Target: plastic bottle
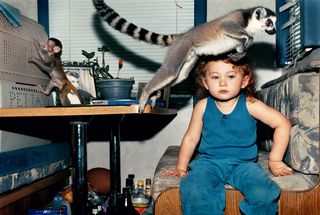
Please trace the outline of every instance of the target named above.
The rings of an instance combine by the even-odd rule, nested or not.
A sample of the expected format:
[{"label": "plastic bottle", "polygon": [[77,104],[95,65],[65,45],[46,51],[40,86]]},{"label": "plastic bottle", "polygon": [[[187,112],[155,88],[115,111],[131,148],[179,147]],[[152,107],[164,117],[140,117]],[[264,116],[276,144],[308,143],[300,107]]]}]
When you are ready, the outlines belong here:
[{"label": "plastic bottle", "polygon": [[141,214],[148,208],[150,201],[150,200],[144,188],[144,184],[143,180],[138,180],[137,184],[137,188],[134,191],[132,195],[132,203],[135,209]]},{"label": "plastic bottle", "polygon": [[63,214],[66,215],[72,215],[71,211],[71,207],[68,201],[64,199],[63,199],[61,194],[57,194],[53,197],[55,198],[46,206],[46,209],[54,210],[56,211],[63,210]]},{"label": "plastic bottle", "polygon": [[151,179],[149,178],[146,179],[146,183],[145,187],[146,193],[149,197],[150,199],[151,197]]}]

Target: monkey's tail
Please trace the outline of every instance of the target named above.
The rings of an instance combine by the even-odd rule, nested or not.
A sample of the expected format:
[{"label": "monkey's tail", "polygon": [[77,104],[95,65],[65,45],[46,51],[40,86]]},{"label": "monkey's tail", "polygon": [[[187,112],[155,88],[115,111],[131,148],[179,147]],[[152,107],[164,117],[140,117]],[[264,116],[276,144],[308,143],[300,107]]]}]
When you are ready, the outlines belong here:
[{"label": "monkey's tail", "polygon": [[134,38],[135,39],[146,42],[152,44],[163,46],[168,46],[175,42],[177,38],[181,36],[182,35],[176,34],[171,34],[167,35],[155,33],[140,27],[139,27],[123,18],[109,6],[105,4],[104,0],[92,0],[94,5],[94,6],[102,18],[112,27],[120,32],[128,35]]},{"label": "monkey's tail", "polygon": [[67,82],[65,86],[68,85],[69,85],[74,94],[78,97],[82,105],[84,103],[83,99],[80,95],[78,91],[68,79]]}]

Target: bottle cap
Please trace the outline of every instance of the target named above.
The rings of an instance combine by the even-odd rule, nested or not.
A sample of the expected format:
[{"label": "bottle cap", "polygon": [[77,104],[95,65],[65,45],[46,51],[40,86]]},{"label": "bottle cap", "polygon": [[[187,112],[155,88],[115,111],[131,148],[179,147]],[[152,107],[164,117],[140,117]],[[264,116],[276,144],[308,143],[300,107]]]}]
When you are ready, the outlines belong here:
[{"label": "bottle cap", "polygon": [[143,180],[138,180],[137,185],[139,186],[143,186],[144,184]]},{"label": "bottle cap", "polygon": [[55,200],[62,200],[62,194],[58,193],[59,194],[55,194],[54,199]]},{"label": "bottle cap", "polygon": [[148,178],[146,180],[146,185],[151,185],[151,180],[152,179]]}]

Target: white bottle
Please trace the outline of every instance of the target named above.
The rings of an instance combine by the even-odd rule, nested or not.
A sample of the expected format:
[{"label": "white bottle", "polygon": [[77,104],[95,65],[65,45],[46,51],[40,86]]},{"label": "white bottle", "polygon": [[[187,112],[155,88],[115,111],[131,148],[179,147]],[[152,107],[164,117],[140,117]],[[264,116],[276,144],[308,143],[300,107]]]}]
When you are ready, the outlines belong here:
[{"label": "white bottle", "polygon": [[133,206],[136,208],[147,208],[149,204],[149,199],[144,188],[144,184],[143,180],[138,180],[137,185],[137,187],[134,191],[131,198]]}]

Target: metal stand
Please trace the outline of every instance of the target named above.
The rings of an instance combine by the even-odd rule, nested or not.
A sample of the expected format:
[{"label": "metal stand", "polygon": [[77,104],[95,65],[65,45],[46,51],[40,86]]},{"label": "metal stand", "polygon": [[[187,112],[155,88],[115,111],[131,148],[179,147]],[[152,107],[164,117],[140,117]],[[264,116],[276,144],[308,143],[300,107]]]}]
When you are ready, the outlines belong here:
[{"label": "metal stand", "polygon": [[72,146],[72,164],[73,168],[72,177],[72,188],[73,194],[72,213],[79,215],[88,215],[87,198],[88,198],[87,181],[87,126],[90,120],[85,120],[82,118],[79,120],[71,120],[70,124],[72,125],[72,138],[71,142]]},{"label": "metal stand", "polygon": [[[70,124],[72,125],[72,156],[73,160],[72,166],[74,167],[72,176],[73,204],[72,203],[73,214],[82,215],[88,215],[87,194],[88,196],[87,184],[87,126],[90,120],[81,118],[71,120]],[[124,116],[125,115],[114,115],[111,121],[110,140],[110,203],[109,207],[111,214],[116,214],[117,210],[117,202],[118,196],[121,191],[120,158],[120,124]]]},{"label": "metal stand", "polygon": [[118,115],[113,118],[111,127],[110,136],[110,172],[111,173],[110,180],[111,180],[110,185],[110,201],[109,208],[111,212],[111,214],[116,214],[117,210],[117,202],[118,196],[121,192],[121,188],[120,161],[120,124],[124,116],[125,115]]}]

